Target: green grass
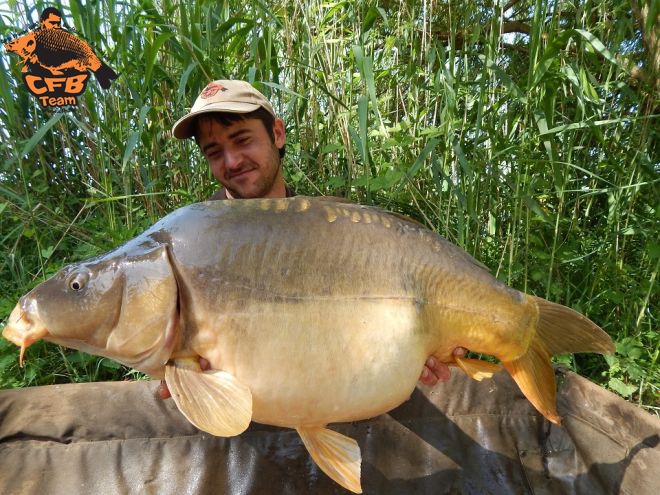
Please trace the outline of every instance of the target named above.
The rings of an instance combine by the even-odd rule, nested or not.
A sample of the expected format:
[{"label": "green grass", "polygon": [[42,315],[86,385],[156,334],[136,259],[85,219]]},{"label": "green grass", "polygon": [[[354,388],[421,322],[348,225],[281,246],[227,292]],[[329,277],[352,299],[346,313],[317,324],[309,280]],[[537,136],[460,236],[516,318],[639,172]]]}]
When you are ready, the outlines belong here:
[{"label": "green grass", "polygon": [[[76,112],[55,115],[44,112],[22,86],[16,57],[3,51],[0,78],[0,196],[1,281],[0,318],[6,318],[19,296],[67,263],[97,254],[130,238],[175,207],[206,198],[216,187],[194,144],[172,139],[171,126],[210,79],[232,77],[252,80],[272,101],[287,125],[286,177],[299,193],[339,195],[409,214],[467,250],[511,286],[576,308],[601,325],[617,342],[617,354],[607,358],[589,355],[559,358],[578,372],[652,411],[658,411],[660,386],[657,275],[660,262],[658,172],[658,77],[654,54],[644,42],[655,25],[638,20],[627,1],[514,2],[509,11],[489,2],[364,1],[360,2],[197,2],[191,6],[170,1],[108,1],[86,9],[75,2],[62,9],[66,20],[98,50],[121,77],[105,92],[92,80]],[[47,345],[29,349],[26,369],[16,367],[16,348],[0,343],[0,387],[124,377],[130,371],[107,362]],[[0,30],[4,36],[21,30],[37,17],[28,3],[9,2],[10,8],[0,14]]]}]

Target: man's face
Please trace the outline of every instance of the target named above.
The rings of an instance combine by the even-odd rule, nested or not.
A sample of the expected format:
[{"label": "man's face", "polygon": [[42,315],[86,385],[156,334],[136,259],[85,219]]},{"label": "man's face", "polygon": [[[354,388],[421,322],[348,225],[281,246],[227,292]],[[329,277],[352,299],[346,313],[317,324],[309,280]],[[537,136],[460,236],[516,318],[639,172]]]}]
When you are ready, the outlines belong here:
[{"label": "man's face", "polygon": [[235,198],[277,197],[282,196],[284,184],[280,164],[279,150],[285,143],[284,123],[279,119],[275,120],[273,127],[275,142],[272,141],[262,122],[257,119],[240,120],[226,126],[213,119],[202,116],[197,123],[197,141],[210,166],[213,175],[229,192]]},{"label": "man's face", "polygon": [[48,29],[55,28],[60,28],[61,21],[60,17],[52,13],[51,13],[47,19],[43,20],[41,24],[44,28]]}]

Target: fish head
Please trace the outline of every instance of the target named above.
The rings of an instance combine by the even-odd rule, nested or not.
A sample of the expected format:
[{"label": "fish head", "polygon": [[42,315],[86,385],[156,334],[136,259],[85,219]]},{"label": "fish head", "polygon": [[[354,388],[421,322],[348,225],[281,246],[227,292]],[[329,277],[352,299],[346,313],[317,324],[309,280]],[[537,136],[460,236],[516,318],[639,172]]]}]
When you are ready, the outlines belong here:
[{"label": "fish head", "polygon": [[26,348],[37,340],[42,339],[97,355],[107,357],[144,372],[159,376],[177,341],[177,286],[166,247],[162,246],[145,252],[134,253],[116,252],[88,261],[68,266],[21,298],[12,312],[2,336],[21,347],[21,362]]},{"label": "fish head", "polygon": [[24,59],[30,57],[34,53],[36,46],[36,40],[34,34],[30,32],[5,44],[5,49],[9,52],[15,53]]}]

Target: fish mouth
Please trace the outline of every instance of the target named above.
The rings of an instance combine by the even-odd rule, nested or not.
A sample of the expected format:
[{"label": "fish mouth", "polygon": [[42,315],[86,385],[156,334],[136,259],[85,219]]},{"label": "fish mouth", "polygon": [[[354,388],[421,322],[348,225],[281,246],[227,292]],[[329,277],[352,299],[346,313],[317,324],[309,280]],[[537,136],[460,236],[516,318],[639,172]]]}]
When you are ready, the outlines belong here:
[{"label": "fish mouth", "polygon": [[19,302],[13,310],[1,335],[8,340],[21,348],[19,359],[19,363],[22,368],[23,365],[25,350],[33,343],[48,335],[48,330],[38,317],[31,315],[23,309]]}]

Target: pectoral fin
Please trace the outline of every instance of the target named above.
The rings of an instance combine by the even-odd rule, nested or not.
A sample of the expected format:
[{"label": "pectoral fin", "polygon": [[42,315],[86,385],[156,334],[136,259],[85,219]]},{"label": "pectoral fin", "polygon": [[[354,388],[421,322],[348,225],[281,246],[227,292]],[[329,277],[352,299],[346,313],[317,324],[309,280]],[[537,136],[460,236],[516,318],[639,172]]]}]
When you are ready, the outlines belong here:
[{"label": "pectoral fin", "polygon": [[491,378],[493,374],[501,370],[501,366],[496,364],[481,360],[459,357],[455,357],[455,360],[458,366],[470,377],[475,380],[480,381],[486,378]]},{"label": "pectoral fin", "polygon": [[338,484],[355,493],[362,493],[360,481],[361,457],[359,446],[355,440],[329,429],[321,427],[301,427],[297,430],[312,458],[323,471]]},{"label": "pectoral fin", "polygon": [[179,359],[166,366],[165,373],[165,379],[169,390],[178,408],[191,423],[199,429],[217,436],[228,437],[240,434],[248,427],[252,416],[252,397],[249,388],[240,382],[232,374],[221,371],[202,372],[197,360],[187,359]]}]

